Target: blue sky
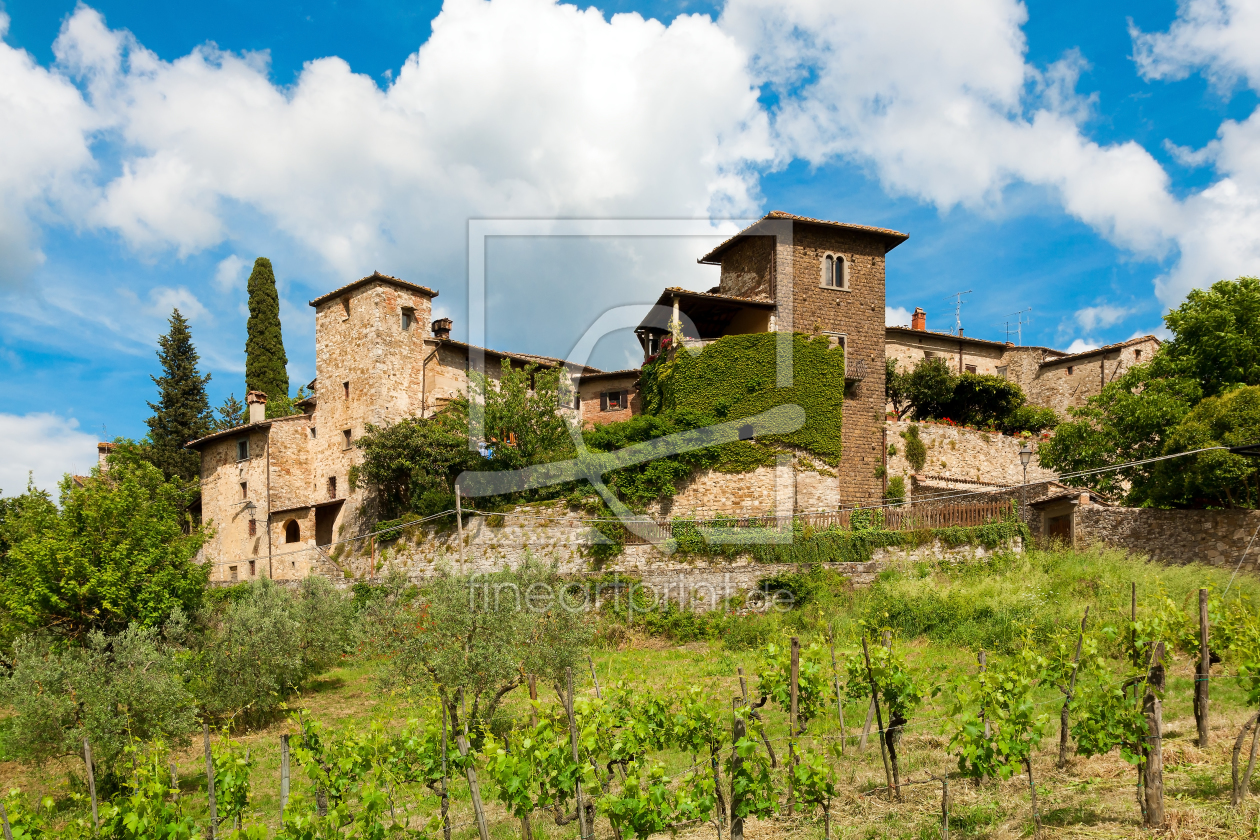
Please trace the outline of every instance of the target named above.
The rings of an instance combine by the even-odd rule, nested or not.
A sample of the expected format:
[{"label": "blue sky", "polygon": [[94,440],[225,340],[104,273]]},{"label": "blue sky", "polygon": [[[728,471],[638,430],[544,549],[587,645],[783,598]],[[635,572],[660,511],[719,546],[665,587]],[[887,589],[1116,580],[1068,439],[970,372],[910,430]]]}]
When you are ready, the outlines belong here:
[{"label": "blue sky", "polygon": [[[90,464],[98,437],[142,436],[156,371],[155,342],[173,305],[190,317],[214,402],[243,391],[244,278],[255,255],[267,255],[277,268],[292,383],[313,377],[313,324],[306,300],[375,269],[439,288],[438,306],[465,335],[465,232],[468,218],[747,218],[771,209],[900,229],[912,237],[888,258],[889,319],[923,305],[933,328],[953,325],[949,294],[968,289],[962,322],[970,335],[1002,339],[1008,314],[1033,307],[1024,342],[1081,348],[1154,331],[1190,288],[1260,269],[1260,56],[1260,13],[1238,0],[1133,3],[893,0],[877,5],[849,0],[606,3],[573,8],[545,0],[174,4],[158,2],[21,0],[0,5],[0,393],[0,489],[14,493],[33,469],[41,486]],[[503,240],[488,248],[486,335],[491,346],[560,356],[608,306],[651,301],[665,284],[704,289],[717,280],[694,261],[716,238],[643,241]],[[601,341],[592,363],[611,368],[633,363],[634,347],[624,332]]]}]

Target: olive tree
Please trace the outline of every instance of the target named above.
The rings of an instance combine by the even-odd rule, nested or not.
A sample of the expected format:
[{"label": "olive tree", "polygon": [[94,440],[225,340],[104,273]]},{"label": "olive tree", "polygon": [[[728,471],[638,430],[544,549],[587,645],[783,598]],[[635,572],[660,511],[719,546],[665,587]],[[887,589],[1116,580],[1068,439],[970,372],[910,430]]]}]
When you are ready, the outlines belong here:
[{"label": "olive tree", "polygon": [[[435,693],[456,729],[464,722],[475,730],[485,726],[504,697],[533,674],[563,693],[565,670],[579,664],[594,632],[582,593],[559,576],[554,565],[544,565],[527,556],[520,568],[487,574],[458,575],[445,568],[422,588],[410,586],[402,572],[391,572],[384,593],[368,608],[366,632],[372,649],[384,658],[381,679],[386,687]],[[462,706],[469,704],[466,719]]]}]

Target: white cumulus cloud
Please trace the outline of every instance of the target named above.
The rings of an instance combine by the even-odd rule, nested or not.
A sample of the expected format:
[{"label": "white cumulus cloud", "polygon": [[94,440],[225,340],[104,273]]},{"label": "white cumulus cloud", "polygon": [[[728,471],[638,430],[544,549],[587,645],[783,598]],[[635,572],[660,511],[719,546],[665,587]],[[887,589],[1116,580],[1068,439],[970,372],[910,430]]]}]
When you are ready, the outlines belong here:
[{"label": "white cumulus cloud", "polygon": [[1097,349],[1100,345],[1095,341],[1089,339],[1075,338],[1066,349],[1065,353],[1073,354]]},{"label": "white cumulus cloud", "polygon": [[1107,304],[1100,304],[1079,309],[1074,316],[1081,328],[1087,332],[1092,332],[1097,328],[1107,328],[1116,324],[1132,313],[1133,309]]},{"label": "white cumulus cloud", "polygon": [[893,307],[885,306],[885,322],[886,326],[909,326],[911,323],[911,312],[905,307]]},{"label": "white cumulus cloud", "polygon": [[64,474],[85,474],[97,462],[96,437],[79,430],[77,420],[50,413],[35,413],[23,415],[0,413],[0,488],[7,497],[25,492],[29,475],[37,487],[56,494],[57,485]]}]

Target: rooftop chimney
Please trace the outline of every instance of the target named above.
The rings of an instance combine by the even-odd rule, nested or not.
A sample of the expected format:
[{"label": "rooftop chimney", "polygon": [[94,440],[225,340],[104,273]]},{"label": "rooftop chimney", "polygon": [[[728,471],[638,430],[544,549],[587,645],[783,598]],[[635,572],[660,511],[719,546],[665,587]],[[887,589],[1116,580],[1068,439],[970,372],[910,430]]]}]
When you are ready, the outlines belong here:
[{"label": "rooftop chimney", "polygon": [[912,319],[911,328],[915,330],[926,331],[926,312],[920,307],[916,307],[912,315]]},{"label": "rooftop chimney", "polygon": [[260,391],[249,391],[246,395],[246,403],[248,407],[248,422],[251,424],[261,422],[266,419],[265,408],[267,397],[265,393]]},{"label": "rooftop chimney", "polygon": [[439,340],[449,340],[452,326],[452,320],[448,318],[443,318],[432,321],[432,330],[434,337]]},{"label": "rooftop chimney", "polygon": [[108,471],[108,455],[114,450],[115,446],[113,443],[105,442],[99,442],[97,446],[98,452],[98,463],[101,474]]}]

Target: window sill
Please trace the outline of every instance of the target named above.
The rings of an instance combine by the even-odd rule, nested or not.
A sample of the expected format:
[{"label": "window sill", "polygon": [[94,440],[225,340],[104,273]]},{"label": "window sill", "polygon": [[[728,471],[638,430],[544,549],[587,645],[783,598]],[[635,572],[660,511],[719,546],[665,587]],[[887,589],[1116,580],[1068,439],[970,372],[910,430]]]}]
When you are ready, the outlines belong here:
[{"label": "window sill", "polygon": [[841,287],[829,286],[820,284],[819,288],[825,290],[829,291],[844,292],[852,292],[852,287]]}]

